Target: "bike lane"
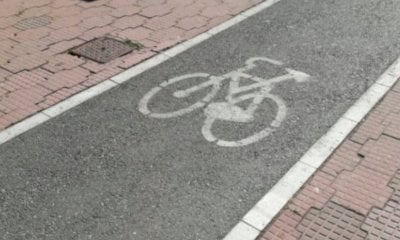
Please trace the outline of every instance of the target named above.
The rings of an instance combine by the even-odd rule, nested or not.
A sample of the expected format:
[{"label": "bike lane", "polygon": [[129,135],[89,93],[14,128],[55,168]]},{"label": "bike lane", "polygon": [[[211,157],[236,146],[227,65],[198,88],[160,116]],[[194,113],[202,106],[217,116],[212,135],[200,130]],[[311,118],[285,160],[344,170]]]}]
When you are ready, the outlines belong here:
[{"label": "bike lane", "polygon": [[[390,1],[378,4],[374,1],[342,1],[332,2],[282,0],[270,8],[253,17],[118,87],[7,143],[0,146],[1,186],[4,196],[2,215],[3,236],[31,238],[35,237],[65,239],[217,239],[223,237],[230,229],[255,203],[349,107],[399,54],[397,41],[399,37],[398,22],[394,16],[400,4]],[[268,79],[287,73],[288,68],[310,75],[309,81],[299,83],[288,81],[274,85],[269,93],[282,99],[287,110],[284,118],[279,127],[265,138],[244,147],[224,147],[208,141],[201,132],[207,115],[202,108],[181,116],[165,119],[153,118],[139,111],[139,103],[148,92],[169,79],[186,74],[200,72],[218,76],[240,69],[253,57],[262,57],[282,62],[284,66],[265,65],[251,71],[252,76]],[[278,101],[268,100],[260,103],[253,123],[231,123],[220,120],[214,127],[215,135],[233,139],[248,135],[253,130],[261,131],[271,123],[279,111]],[[182,100],[171,97],[175,89],[171,84],[171,89],[158,96],[158,104],[148,104],[154,109],[161,111],[173,106],[198,102],[210,88]],[[227,80],[213,100],[205,103],[223,103],[227,91]],[[183,87],[195,86],[205,79],[193,79]],[[231,109],[229,120],[236,112]]]}]

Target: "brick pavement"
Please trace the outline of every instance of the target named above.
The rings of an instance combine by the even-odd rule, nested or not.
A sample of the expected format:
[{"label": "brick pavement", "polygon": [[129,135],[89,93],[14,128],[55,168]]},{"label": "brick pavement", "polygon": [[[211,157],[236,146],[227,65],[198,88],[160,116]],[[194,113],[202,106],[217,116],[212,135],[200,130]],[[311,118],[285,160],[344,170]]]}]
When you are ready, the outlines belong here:
[{"label": "brick pavement", "polygon": [[[219,24],[262,0],[99,0],[88,2],[81,0],[0,0],[0,131],[21,120],[95,84],[107,79],[173,45],[193,37]],[[106,35],[123,40],[132,40],[141,43],[143,47],[140,51],[136,51],[105,64],[101,64],[68,54],[68,50],[85,42]]]},{"label": "brick pavement", "polygon": [[389,240],[400,239],[400,80],[360,125],[342,144],[327,161],[289,202],[281,212],[259,237],[259,240],[305,239],[348,239]]}]

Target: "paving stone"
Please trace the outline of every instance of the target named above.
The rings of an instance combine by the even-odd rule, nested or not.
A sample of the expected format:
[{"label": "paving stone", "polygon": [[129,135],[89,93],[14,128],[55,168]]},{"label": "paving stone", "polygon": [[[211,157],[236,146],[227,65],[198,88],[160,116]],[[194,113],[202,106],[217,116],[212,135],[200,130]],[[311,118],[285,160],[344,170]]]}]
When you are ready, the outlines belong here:
[{"label": "paving stone", "polygon": [[[68,17],[72,20],[74,19],[73,16],[79,14],[82,10],[82,8],[78,6],[74,5],[70,5],[72,6],[67,6],[55,8],[49,13],[49,17],[50,16],[57,18],[64,17]],[[66,2],[65,0],[64,2]]]},{"label": "paving stone", "polygon": [[184,30],[178,28],[172,27],[170,28],[154,32],[149,38],[149,39],[159,43],[171,40],[176,40],[178,41],[183,39]]},{"label": "paving stone", "polygon": [[368,236],[364,239],[369,240],[389,240],[400,239],[400,204],[395,201],[389,201],[383,209],[377,208],[372,209],[363,225],[362,224],[362,229],[368,233]]},{"label": "paving stone", "polygon": [[155,55],[156,53],[152,51],[143,51],[139,53],[137,53],[131,56],[127,56],[124,58],[123,59],[119,65],[119,67],[126,69],[138,63]]},{"label": "paving stone", "polygon": [[128,16],[117,19],[112,25],[120,29],[132,28],[140,26],[145,23],[145,18],[141,16],[137,15],[132,15],[134,16]]},{"label": "paving stone", "polygon": [[204,9],[201,13],[201,15],[206,17],[211,18],[219,17],[227,15],[230,13],[229,8],[229,6],[225,4],[220,4],[222,5],[214,6],[210,6]]},{"label": "paving stone", "polygon": [[48,25],[49,28],[54,29],[58,29],[75,26],[79,24],[82,20],[82,19],[78,17],[74,18],[71,18],[70,16],[66,16],[64,17],[58,18],[52,22],[52,23]]},{"label": "paving stone", "polygon": [[79,58],[80,57],[73,56],[69,54],[60,54],[62,55],[58,55],[50,57],[47,64],[43,66],[43,68],[51,72],[55,73],[64,70],[69,70],[74,68],[86,62],[84,60]]},{"label": "paving stone", "polygon": [[362,145],[349,140],[345,140],[340,147],[335,152],[331,157],[329,161],[323,166],[322,171],[327,173],[333,176],[337,176],[345,170],[349,171],[353,171],[357,165],[361,162],[362,158],[359,154],[359,152],[362,147]]},{"label": "paving stone", "polygon": [[183,29],[188,30],[190,30],[194,28],[199,28],[206,25],[208,21],[208,18],[200,16],[195,16],[191,17],[188,17],[181,20],[180,20],[176,26]]},{"label": "paving stone", "polygon": [[[400,102],[400,94],[398,94],[394,91],[388,93],[381,103],[377,106],[373,114],[367,118],[365,122],[360,126],[358,128],[356,132],[351,136],[351,140],[363,144],[370,139],[378,139],[385,130],[389,124],[388,121],[389,121],[388,117],[391,113],[395,113],[400,111],[400,107],[398,103]],[[388,133],[390,130],[385,132]]]},{"label": "paving stone", "polygon": [[119,38],[134,40],[139,41],[148,38],[153,31],[147,28],[141,27],[137,27],[139,28],[129,28],[117,33],[116,36],[121,37]]},{"label": "paving stone", "polygon": [[87,41],[91,40],[95,38],[105,36],[115,31],[117,29],[114,27],[110,26],[106,26],[104,27],[94,28],[82,34],[79,38]]},{"label": "paving stone", "polygon": [[94,16],[102,15],[106,15],[112,11],[113,10],[115,10],[111,7],[105,6],[90,7],[92,6],[87,5],[85,10],[81,11],[82,12],[78,15],[83,18],[82,19]]},{"label": "paving stone", "polygon": [[163,4],[167,1],[165,0],[138,0],[137,3],[139,6],[143,7],[147,7],[153,5],[158,5]]},{"label": "paving stone", "polygon": [[377,140],[369,140],[363,147],[360,151],[361,155],[363,155],[364,159],[361,163],[361,165],[374,171],[389,177],[390,178],[394,175],[397,169],[400,169],[400,158],[397,156],[400,156],[400,142],[394,138],[384,135],[383,135]]},{"label": "paving stone", "polygon": [[62,41],[54,44],[49,47],[45,52],[49,55],[51,56],[52,55],[58,54],[66,51],[72,48],[80,45],[84,43],[84,41],[79,39],[74,39],[72,40]]},{"label": "paving stone", "polygon": [[393,194],[391,198],[391,200],[396,202],[400,204],[400,170],[398,170],[395,174],[389,185],[389,187],[390,187],[394,190]]},{"label": "paving stone", "polygon": [[124,7],[132,5],[132,0],[113,0],[109,2],[108,1],[107,6],[118,9],[119,8],[126,8]]},{"label": "paving stone", "polygon": [[157,16],[162,16],[167,14],[171,12],[173,8],[173,6],[165,4],[159,4],[155,5],[152,5],[143,9],[140,13],[140,15],[144,16],[149,18]]},{"label": "paving stone", "polygon": [[79,67],[74,69],[70,70],[61,71],[49,77],[46,82],[41,83],[42,86],[54,91],[65,87],[69,87],[70,88],[80,83],[85,81],[90,74],[91,73],[87,70]]},{"label": "paving stone", "polygon": [[300,240],[315,240],[332,239],[347,239],[358,240],[356,239],[364,240],[367,234],[360,229],[364,219],[364,216],[348,209],[333,202],[329,202],[321,209],[311,209],[305,216],[301,222],[296,228],[301,234]]},{"label": "paving stone", "polygon": [[298,214],[303,215],[312,207],[321,208],[330,200],[335,192],[334,188],[331,186],[335,179],[334,177],[324,172],[317,172],[312,178],[309,182],[303,189],[302,191],[298,193],[294,199],[289,203],[287,207],[294,212]]},{"label": "paving stone", "polygon": [[172,26],[176,25],[179,19],[176,15],[172,14],[171,14],[160,17],[156,17],[149,20],[144,24],[145,27],[154,30],[159,30],[171,28]]},{"label": "paving stone", "polygon": [[51,7],[47,6],[42,6],[40,7],[28,7],[23,10],[22,14],[19,15],[20,17],[25,18],[38,17],[43,15],[47,15],[52,9]]},{"label": "paving stone", "polygon": [[359,166],[352,172],[345,171],[341,174],[338,177],[332,185],[336,192],[334,197],[335,201],[346,207],[353,209],[353,210],[366,215],[373,206],[383,206],[392,194],[392,190],[386,185],[389,183],[391,176],[384,175],[363,166]]},{"label": "paving stone", "polygon": [[42,54],[31,54],[29,55],[25,55],[10,59],[7,64],[2,65],[4,66],[2,67],[11,72],[17,73],[23,70],[31,70],[40,66],[46,63],[47,61],[46,56]]},{"label": "paving stone", "polygon": [[300,238],[301,234],[295,227],[301,222],[301,216],[294,212],[288,209],[286,209],[278,216],[273,225],[270,225],[266,231],[261,234],[260,239],[263,240],[296,240]]},{"label": "paving stone", "polygon": [[133,15],[140,12],[141,10],[141,8],[137,6],[131,5],[129,5],[122,8],[118,8],[110,12],[110,15],[116,17],[120,18],[120,17]]},{"label": "paving stone", "polygon": [[114,20],[114,18],[110,16],[106,15],[104,16],[94,16],[83,20],[81,24],[80,25],[85,28],[90,29],[97,27],[102,27],[107,25],[113,22]]},{"label": "paving stone", "polygon": [[4,79],[8,76],[12,74],[12,73],[0,67],[0,82],[4,81]]}]

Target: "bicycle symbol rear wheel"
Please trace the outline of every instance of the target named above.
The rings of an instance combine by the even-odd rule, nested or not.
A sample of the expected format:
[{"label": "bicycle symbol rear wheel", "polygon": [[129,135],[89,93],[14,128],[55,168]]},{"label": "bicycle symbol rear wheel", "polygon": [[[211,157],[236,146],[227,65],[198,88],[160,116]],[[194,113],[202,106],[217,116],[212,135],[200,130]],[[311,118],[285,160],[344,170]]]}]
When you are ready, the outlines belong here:
[{"label": "bicycle symbol rear wheel", "polygon": [[[191,74],[183,75],[163,82],[158,86],[152,89],[143,97],[139,103],[139,111],[145,115],[155,118],[169,118],[178,117],[189,113],[197,109],[204,107],[207,103],[211,101],[213,97],[217,94],[220,88],[219,84],[211,83],[208,88],[210,88],[203,98],[199,99],[196,99],[193,104],[189,104],[189,106],[182,107],[178,107],[178,109],[169,110],[165,112],[158,112],[150,107],[151,103],[157,104],[154,99],[168,87],[174,89],[174,93],[172,96],[176,99],[182,99],[190,97],[195,91],[186,93],[185,90],[178,90],[173,88],[174,86],[186,81],[190,80],[201,79],[203,83],[209,81],[210,75],[206,73],[193,73]],[[191,86],[192,88],[200,90],[207,87],[202,88],[195,86]]]}]

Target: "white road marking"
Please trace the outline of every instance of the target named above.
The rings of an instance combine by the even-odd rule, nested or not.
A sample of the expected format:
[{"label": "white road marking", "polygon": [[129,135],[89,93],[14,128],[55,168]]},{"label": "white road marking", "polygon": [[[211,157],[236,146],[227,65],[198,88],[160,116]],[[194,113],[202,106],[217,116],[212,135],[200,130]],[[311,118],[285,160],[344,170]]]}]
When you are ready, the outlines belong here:
[{"label": "white road marking", "polygon": [[[264,57],[252,57],[246,61],[246,66],[220,76],[214,76],[204,73],[195,73],[183,75],[160,83],[159,86],[153,88],[140,100],[138,108],[141,113],[150,117],[157,118],[170,118],[182,116],[205,106],[204,114],[207,116],[201,131],[205,139],[210,142],[214,142],[216,145],[224,147],[240,147],[255,143],[267,137],[277,128],[281,125],[287,114],[287,108],[285,102],[281,98],[270,93],[274,86],[274,84],[289,80],[295,80],[295,82],[306,82],[310,77],[308,74],[290,69],[286,68],[287,74],[266,79],[251,75],[245,72],[255,68],[259,62],[265,62],[279,66],[283,66],[281,62]],[[254,121],[254,114],[262,102],[267,99],[277,104],[276,117],[266,128],[254,133],[253,135],[234,141],[228,141],[215,136],[212,131],[214,122],[219,121],[225,121],[239,123],[248,123]],[[210,92],[204,97],[188,107],[168,112],[159,113],[150,110],[149,106],[154,96],[165,88],[177,83],[205,77],[206,81],[183,90],[173,89],[174,93],[170,96],[177,99],[189,97],[193,94],[201,90],[210,88]],[[228,92],[225,98],[225,102],[211,102],[216,95],[225,81],[229,81],[229,85]],[[252,101],[245,110],[237,104],[249,99]],[[254,82],[241,87],[240,83],[243,78]],[[238,95],[245,92],[247,94]]]}]

